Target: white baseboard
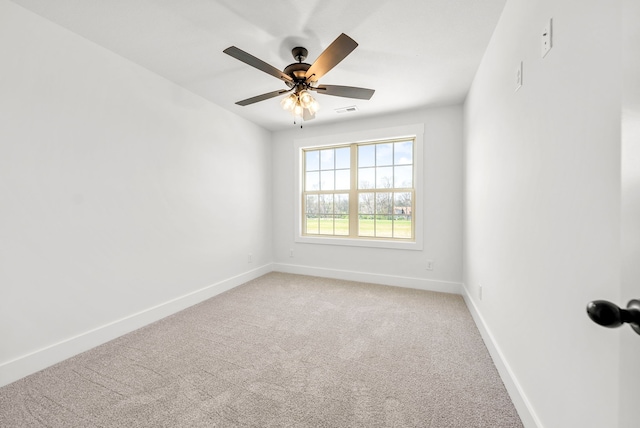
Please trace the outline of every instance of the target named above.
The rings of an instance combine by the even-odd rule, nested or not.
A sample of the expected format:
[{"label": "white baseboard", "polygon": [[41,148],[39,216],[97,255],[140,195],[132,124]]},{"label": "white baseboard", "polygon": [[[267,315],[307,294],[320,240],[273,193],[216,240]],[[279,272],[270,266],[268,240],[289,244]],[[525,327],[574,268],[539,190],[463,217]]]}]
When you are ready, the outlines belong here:
[{"label": "white baseboard", "polygon": [[67,339],[7,362],[0,364],[0,387],[8,384],[104,343],[201,302],[253,279],[257,278],[272,271],[272,264],[267,264],[258,268],[224,280],[123,318]]},{"label": "white baseboard", "polygon": [[463,297],[468,308],[477,326],[496,367],[525,428],[544,428],[536,414],[531,404],[505,358],[493,335],[487,325],[470,295],[469,291],[463,283],[461,288]]},{"label": "white baseboard", "polygon": [[273,271],[337,279],[372,283],[377,284],[441,292],[457,294],[461,294],[462,288],[461,283],[436,280],[371,273],[336,269],[322,268],[300,265],[277,263],[273,263]]}]

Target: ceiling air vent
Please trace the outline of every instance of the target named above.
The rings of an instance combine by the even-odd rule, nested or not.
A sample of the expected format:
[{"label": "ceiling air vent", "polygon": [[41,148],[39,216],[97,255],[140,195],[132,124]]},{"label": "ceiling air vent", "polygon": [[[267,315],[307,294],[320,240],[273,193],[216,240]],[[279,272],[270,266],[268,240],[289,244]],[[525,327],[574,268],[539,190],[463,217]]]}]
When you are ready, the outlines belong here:
[{"label": "ceiling air vent", "polygon": [[336,113],[342,114],[340,113],[350,113],[358,111],[358,110],[357,106],[353,105],[355,106],[350,106],[337,109],[335,109]]}]

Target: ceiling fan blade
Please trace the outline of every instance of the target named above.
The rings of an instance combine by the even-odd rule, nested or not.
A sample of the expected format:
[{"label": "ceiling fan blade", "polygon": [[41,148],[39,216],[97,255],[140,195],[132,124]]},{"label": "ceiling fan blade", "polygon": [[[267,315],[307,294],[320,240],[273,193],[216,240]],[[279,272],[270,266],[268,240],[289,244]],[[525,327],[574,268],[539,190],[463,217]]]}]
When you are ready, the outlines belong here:
[{"label": "ceiling fan blade", "polygon": [[291,90],[278,90],[280,91],[275,91],[267,93],[250,98],[240,101],[234,103],[241,106],[246,106],[255,103],[269,99],[285,93]]},{"label": "ceiling fan blade", "polygon": [[306,109],[303,109],[303,120],[306,121],[310,120],[315,119],[315,113],[313,113],[308,109],[304,108]]},{"label": "ceiling fan blade", "polygon": [[225,53],[249,65],[286,82],[293,82],[292,78],[276,68],[250,54],[234,46],[232,46],[222,51]]},{"label": "ceiling fan blade", "polygon": [[320,85],[314,88],[308,88],[322,94],[350,98],[369,100],[374,94],[375,90],[363,88],[347,86],[331,85]]},{"label": "ceiling fan blade", "polygon": [[313,82],[317,81],[340,62],[355,49],[358,45],[355,41],[345,34],[343,33],[326,48],[306,72],[305,77],[308,82]]}]

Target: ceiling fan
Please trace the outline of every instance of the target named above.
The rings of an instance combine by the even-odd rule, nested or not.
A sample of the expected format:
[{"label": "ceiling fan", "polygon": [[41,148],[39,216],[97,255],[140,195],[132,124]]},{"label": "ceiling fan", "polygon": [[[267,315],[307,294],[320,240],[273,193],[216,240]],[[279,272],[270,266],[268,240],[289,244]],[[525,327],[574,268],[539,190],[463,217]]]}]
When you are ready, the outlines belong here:
[{"label": "ceiling fan", "polygon": [[239,106],[245,106],[272,98],[287,93],[291,93],[280,102],[283,108],[290,111],[296,116],[300,116],[305,120],[311,120],[320,106],[308,91],[314,91],[321,94],[350,98],[369,100],[373,95],[375,91],[371,89],[347,86],[331,85],[319,85],[318,81],[354,50],[359,45],[352,39],[343,33],[324,50],[312,65],[303,62],[309,53],[305,47],[296,47],[292,49],[292,55],[297,62],[289,65],[281,71],[265,62],[234,46],[227,48],[223,52],[249,65],[284,81],[288,88],[267,93],[236,102]]}]

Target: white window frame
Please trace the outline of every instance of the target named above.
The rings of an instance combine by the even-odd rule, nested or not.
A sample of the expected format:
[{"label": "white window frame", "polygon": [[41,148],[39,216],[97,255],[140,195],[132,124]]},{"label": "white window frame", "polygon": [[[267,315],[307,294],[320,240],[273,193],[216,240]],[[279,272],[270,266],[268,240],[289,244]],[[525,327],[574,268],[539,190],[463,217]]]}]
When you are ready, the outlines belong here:
[{"label": "white window frame", "polygon": [[[424,146],[424,123],[403,126],[315,137],[294,140],[295,195],[294,212],[294,242],[301,243],[396,249],[411,250],[423,250],[424,194],[423,190]],[[303,160],[303,148],[321,148],[325,146],[333,146],[345,144],[375,142],[381,140],[401,139],[402,138],[415,138],[413,167],[414,171],[414,193],[415,197],[414,206],[415,212],[413,216],[415,237],[414,241],[385,239],[352,238],[341,236],[334,237],[332,236],[302,235],[302,208],[303,176],[302,172]]]}]

